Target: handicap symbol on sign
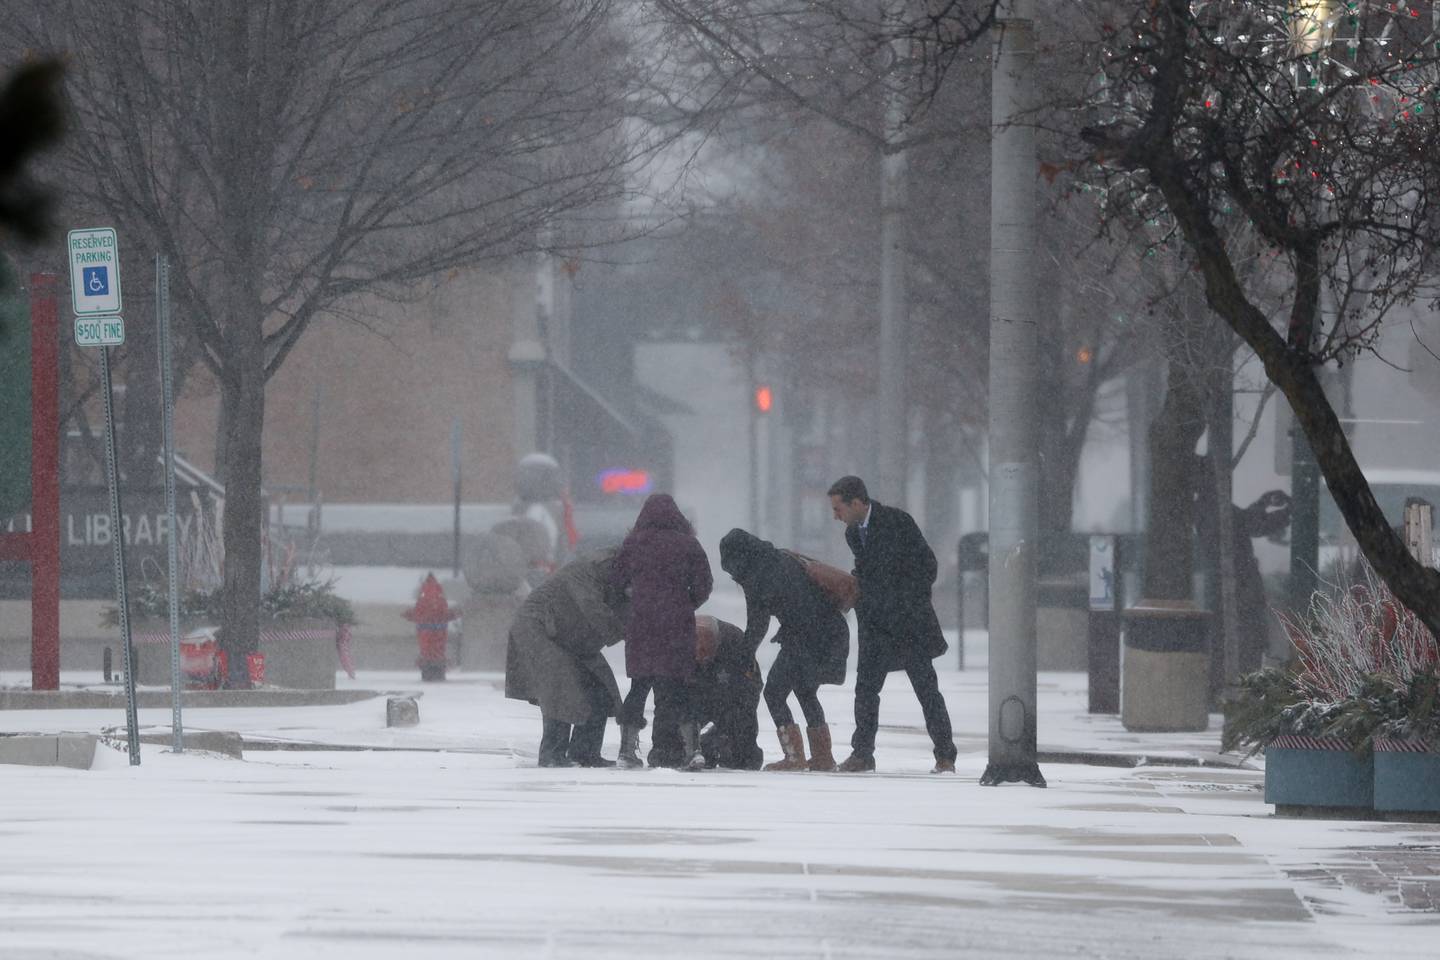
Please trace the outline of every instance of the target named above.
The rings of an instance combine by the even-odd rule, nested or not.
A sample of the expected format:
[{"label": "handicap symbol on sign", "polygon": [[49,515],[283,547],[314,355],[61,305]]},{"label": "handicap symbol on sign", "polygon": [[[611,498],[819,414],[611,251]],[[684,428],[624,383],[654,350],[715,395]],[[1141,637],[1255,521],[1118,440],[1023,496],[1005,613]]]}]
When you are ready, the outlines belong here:
[{"label": "handicap symbol on sign", "polygon": [[89,296],[105,296],[109,294],[108,273],[108,268],[104,266],[82,268],[82,281],[85,293]]}]

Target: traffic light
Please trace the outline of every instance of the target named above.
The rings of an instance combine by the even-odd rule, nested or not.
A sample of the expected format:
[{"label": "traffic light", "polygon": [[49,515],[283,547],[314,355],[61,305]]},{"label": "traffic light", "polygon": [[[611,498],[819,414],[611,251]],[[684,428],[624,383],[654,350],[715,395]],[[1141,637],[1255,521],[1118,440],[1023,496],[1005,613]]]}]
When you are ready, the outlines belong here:
[{"label": "traffic light", "polygon": [[771,411],[773,404],[773,396],[771,388],[767,385],[761,385],[756,387],[754,396],[754,400],[756,411],[763,414]]}]

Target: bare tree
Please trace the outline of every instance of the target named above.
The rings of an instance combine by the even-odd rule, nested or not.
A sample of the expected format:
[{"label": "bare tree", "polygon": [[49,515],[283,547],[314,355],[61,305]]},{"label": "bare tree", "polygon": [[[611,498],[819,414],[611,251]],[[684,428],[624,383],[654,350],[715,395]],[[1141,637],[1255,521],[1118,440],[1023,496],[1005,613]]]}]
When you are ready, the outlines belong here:
[{"label": "bare tree", "polygon": [[[699,80],[687,102],[671,101],[677,111],[743,112],[758,107],[784,107],[821,117],[887,153],[901,152],[931,140],[945,139],[974,126],[962,117],[953,125],[944,118],[923,130],[915,125],[928,112],[950,73],[994,23],[997,0],[818,0],[800,5],[767,0],[650,0],[673,48],[689,50],[689,74]],[[899,129],[887,127],[881,107],[897,97],[902,105]]]},{"label": "bare tree", "polygon": [[[1321,368],[1370,348],[1390,307],[1430,295],[1440,234],[1435,208],[1440,189],[1440,127],[1434,99],[1436,58],[1432,16],[1400,17],[1374,3],[1332,16],[1276,0],[1239,3],[1162,0],[1136,11],[1129,6],[1097,7],[1088,39],[1097,81],[1086,106],[1091,123],[1080,133],[1089,150],[1090,174],[1106,188],[1117,212],[1171,223],[1195,260],[1209,306],[1259,357],[1267,377],[1288,398],[1334,498],[1363,553],[1397,596],[1433,630],[1440,629],[1440,575],[1413,561],[1377,505],[1321,382]],[[1283,273],[1286,309],[1278,325],[1262,306],[1271,286],[1249,281],[1239,265],[1254,247],[1243,231],[1227,231],[1226,223],[1238,219],[1256,234]],[[1338,307],[1331,316],[1321,310],[1322,290],[1330,290]]]},{"label": "bare tree", "polygon": [[880,195],[878,243],[879,260],[876,409],[886,428],[876,433],[877,461],[872,486],[886,498],[903,499],[906,486],[911,404],[907,395],[906,352],[910,314],[907,259],[913,213],[908,196],[910,152],[923,144],[954,135],[963,123],[975,130],[974,118],[934,109],[933,101],[957,57],[987,31],[994,18],[995,0],[828,0],[796,6],[765,0],[721,1],[655,0],[652,5],[669,27],[667,37],[677,49],[692,51],[692,71],[701,78],[700,93],[678,109],[776,119],[799,113],[823,119],[881,158],[876,180]]},{"label": "bare tree", "polygon": [[171,258],[178,319],[190,328],[221,391],[216,466],[226,484],[224,638],[235,682],[243,683],[243,655],[257,645],[261,557],[261,438],[266,386],[316,316],[361,293],[390,293],[441,271],[508,255],[536,244],[541,228],[562,243],[572,214],[626,195],[626,170],[650,145],[634,141],[625,122],[631,67],[606,0],[312,0],[308,2],[229,0],[200,5],[174,0],[70,0],[39,4],[21,20],[32,46],[67,54],[75,130],[67,145],[67,182],[86,206],[110,212],[130,237]]}]

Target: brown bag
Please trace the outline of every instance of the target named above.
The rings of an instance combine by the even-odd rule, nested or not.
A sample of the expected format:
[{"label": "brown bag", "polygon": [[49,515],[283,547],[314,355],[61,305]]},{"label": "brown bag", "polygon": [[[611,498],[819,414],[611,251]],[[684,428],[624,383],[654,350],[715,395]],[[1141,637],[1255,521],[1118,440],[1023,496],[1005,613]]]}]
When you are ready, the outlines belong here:
[{"label": "brown bag", "polygon": [[719,622],[717,618],[707,615],[696,615],[696,663],[701,664],[706,664],[714,658],[718,651],[720,640]]},{"label": "brown bag", "polygon": [[859,595],[858,582],[853,575],[836,567],[790,550],[785,552],[799,561],[810,580],[818,586],[842,613],[850,611],[854,607]]}]

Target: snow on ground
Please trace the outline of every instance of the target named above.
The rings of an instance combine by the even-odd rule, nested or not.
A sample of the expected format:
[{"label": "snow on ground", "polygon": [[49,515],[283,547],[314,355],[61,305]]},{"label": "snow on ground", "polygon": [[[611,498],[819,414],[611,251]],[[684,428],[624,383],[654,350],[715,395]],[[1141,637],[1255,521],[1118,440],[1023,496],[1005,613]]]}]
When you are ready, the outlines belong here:
[{"label": "snow on ground", "polygon": [[[186,729],[240,730],[248,739],[387,748],[362,751],[248,751],[244,761],[145,745],[140,767],[103,748],[92,771],[0,766],[0,958],[95,958],[648,957],[1335,957],[1428,954],[1438,929],[1429,915],[1394,915],[1386,898],[1303,880],[1305,869],[1345,858],[1351,849],[1427,843],[1434,834],[1416,825],[1282,820],[1268,815],[1257,769],[1046,765],[1049,788],[977,786],[986,758],[984,673],[941,672],[961,751],[958,777],[934,777],[918,708],[902,674],[893,675],[883,697],[877,775],[536,769],[539,716],[531,706],[503,699],[499,675],[453,673],[446,683],[421,685],[413,673],[363,673],[340,685],[420,694],[420,727],[386,729],[383,697],[343,706],[186,710]],[[1041,749],[1136,750],[1194,756],[1213,750],[1216,734],[1128,735],[1114,718],[1085,715],[1083,674],[1046,674],[1039,683]],[[114,710],[0,713],[0,730],[95,730],[124,722]],[[826,687],[823,698],[840,752],[851,731],[850,688]],[[168,731],[169,710],[141,710],[142,726]],[[762,719],[762,746],[775,753],[770,724]]]}]

